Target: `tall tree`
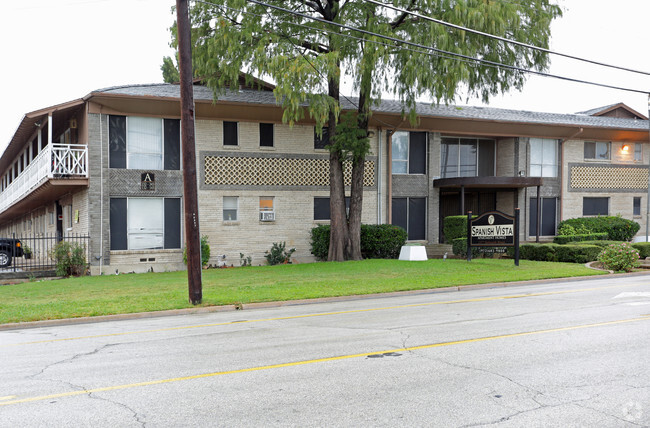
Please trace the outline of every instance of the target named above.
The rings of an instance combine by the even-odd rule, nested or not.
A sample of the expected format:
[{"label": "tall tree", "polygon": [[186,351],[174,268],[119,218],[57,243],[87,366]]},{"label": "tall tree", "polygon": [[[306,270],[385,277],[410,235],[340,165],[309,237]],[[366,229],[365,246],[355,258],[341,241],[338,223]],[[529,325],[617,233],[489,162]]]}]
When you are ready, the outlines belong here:
[{"label": "tall tree", "polygon": [[[484,36],[448,27],[422,18],[430,17],[524,43],[547,48],[550,36],[550,22],[562,12],[549,0],[521,0],[514,2],[499,0],[393,0],[391,4],[409,12],[397,11],[363,0],[235,0],[206,0],[195,2],[191,10],[193,29],[195,71],[214,92],[217,99],[227,86],[236,87],[241,71],[274,80],[276,101],[283,107],[283,121],[293,124],[309,115],[316,123],[317,133],[327,126],[329,135],[331,232],[329,260],[361,259],[360,236],[365,158],[370,149],[368,128],[373,108],[380,101],[382,92],[395,96],[402,103],[402,111],[414,125],[417,121],[416,100],[424,96],[439,102],[453,102],[460,91],[486,101],[493,95],[515,88],[522,89],[526,74],[516,68],[543,70],[549,65],[546,53]],[[342,74],[350,76],[357,94],[355,111],[341,115],[340,90]],[[348,161],[352,167],[349,215],[345,208],[344,165]],[[515,68],[496,67],[470,58],[506,64]],[[163,67],[169,72],[171,59],[166,59]],[[409,41],[411,45],[400,43],[394,39]],[[437,49],[434,53],[425,46]]]}]

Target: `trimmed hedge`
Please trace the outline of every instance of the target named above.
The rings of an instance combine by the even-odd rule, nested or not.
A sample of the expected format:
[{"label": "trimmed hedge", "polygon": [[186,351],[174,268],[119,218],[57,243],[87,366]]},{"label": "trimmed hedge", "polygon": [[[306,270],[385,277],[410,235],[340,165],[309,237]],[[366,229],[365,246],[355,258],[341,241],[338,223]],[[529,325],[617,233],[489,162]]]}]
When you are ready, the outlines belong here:
[{"label": "trimmed hedge", "polygon": [[637,242],[639,243],[634,243],[630,245],[639,252],[639,257],[642,259],[646,259],[644,258],[650,257],[650,242]]},{"label": "trimmed hedge", "polygon": [[585,234],[563,235],[558,235],[553,238],[553,242],[557,244],[566,244],[572,242],[587,241],[608,240],[608,233],[591,233],[589,234]]},{"label": "trimmed hedge", "polygon": [[[407,239],[407,232],[400,227],[386,224],[380,225],[361,225],[361,250],[363,258],[372,259],[394,259],[398,258],[401,248],[405,243]],[[327,260],[329,248],[330,232],[330,225],[320,225],[311,229],[310,233],[311,243],[311,252],[319,261]]]},{"label": "trimmed hedge", "polygon": [[[454,255],[459,256],[463,258],[467,258],[467,237],[461,237],[453,240],[452,245],[452,251]],[[472,258],[476,258],[485,257],[484,253],[481,253],[478,248],[474,247],[472,249]]]},{"label": "trimmed hedge", "polygon": [[[539,261],[566,262],[575,263],[585,263],[591,261],[597,260],[598,256],[602,249],[600,246],[583,243],[579,244],[569,244],[561,245],[553,243],[545,244],[530,243],[520,245],[520,259]],[[514,250],[511,249],[507,252],[512,256]]]},{"label": "trimmed hedge", "polygon": [[605,248],[610,245],[613,244],[618,244],[622,242],[620,241],[604,240],[598,240],[596,241],[585,241],[573,242],[573,245],[595,245],[601,248]]},{"label": "trimmed hedge", "polygon": [[453,244],[457,238],[467,238],[467,215],[459,215],[457,216],[448,216],[444,218],[443,223],[443,230],[445,242]]},{"label": "trimmed hedge", "polygon": [[638,231],[641,226],[636,222],[625,219],[619,216],[600,216],[596,217],[584,217],[564,220],[557,225],[559,230],[564,224],[577,228],[583,225],[593,233],[607,233],[610,240],[619,241],[630,241]]}]

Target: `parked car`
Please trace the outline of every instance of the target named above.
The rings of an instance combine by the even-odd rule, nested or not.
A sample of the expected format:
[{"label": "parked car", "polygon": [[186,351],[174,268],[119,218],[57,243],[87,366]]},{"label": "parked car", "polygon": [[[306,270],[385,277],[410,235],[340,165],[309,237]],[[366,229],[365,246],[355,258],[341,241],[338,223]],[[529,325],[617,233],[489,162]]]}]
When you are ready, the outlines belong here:
[{"label": "parked car", "polygon": [[17,239],[7,238],[0,238],[0,268],[3,268],[11,266],[14,257],[21,257],[24,255],[23,248],[21,241]]}]

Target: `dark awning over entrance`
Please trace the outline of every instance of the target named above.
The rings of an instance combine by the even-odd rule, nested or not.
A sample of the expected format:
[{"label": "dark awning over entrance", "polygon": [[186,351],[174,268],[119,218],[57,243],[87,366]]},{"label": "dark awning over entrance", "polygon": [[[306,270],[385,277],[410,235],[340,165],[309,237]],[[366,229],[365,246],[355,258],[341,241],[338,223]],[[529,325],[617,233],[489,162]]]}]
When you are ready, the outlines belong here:
[{"label": "dark awning over entrance", "polygon": [[497,188],[510,189],[540,186],[544,183],[541,177],[493,177],[467,177],[447,178],[437,179],[433,181],[433,186],[437,188],[471,188],[475,189],[486,188]]}]

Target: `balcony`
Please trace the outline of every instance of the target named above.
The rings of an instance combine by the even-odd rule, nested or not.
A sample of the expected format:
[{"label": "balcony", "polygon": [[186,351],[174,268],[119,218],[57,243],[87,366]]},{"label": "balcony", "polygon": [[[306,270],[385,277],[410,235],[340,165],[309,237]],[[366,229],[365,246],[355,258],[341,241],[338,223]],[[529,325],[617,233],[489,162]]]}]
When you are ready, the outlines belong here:
[{"label": "balcony", "polygon": [[71,190],[71,186],[77,188],[81,185],[88,186],[88,154],[86,145],[74,144],[53,144],[46,147],[31,162],[0,194],[0,217],[4,217],[20,205],[20,212],[25,212],[43,203],[47,199],[52,202],[59,196]]}]

